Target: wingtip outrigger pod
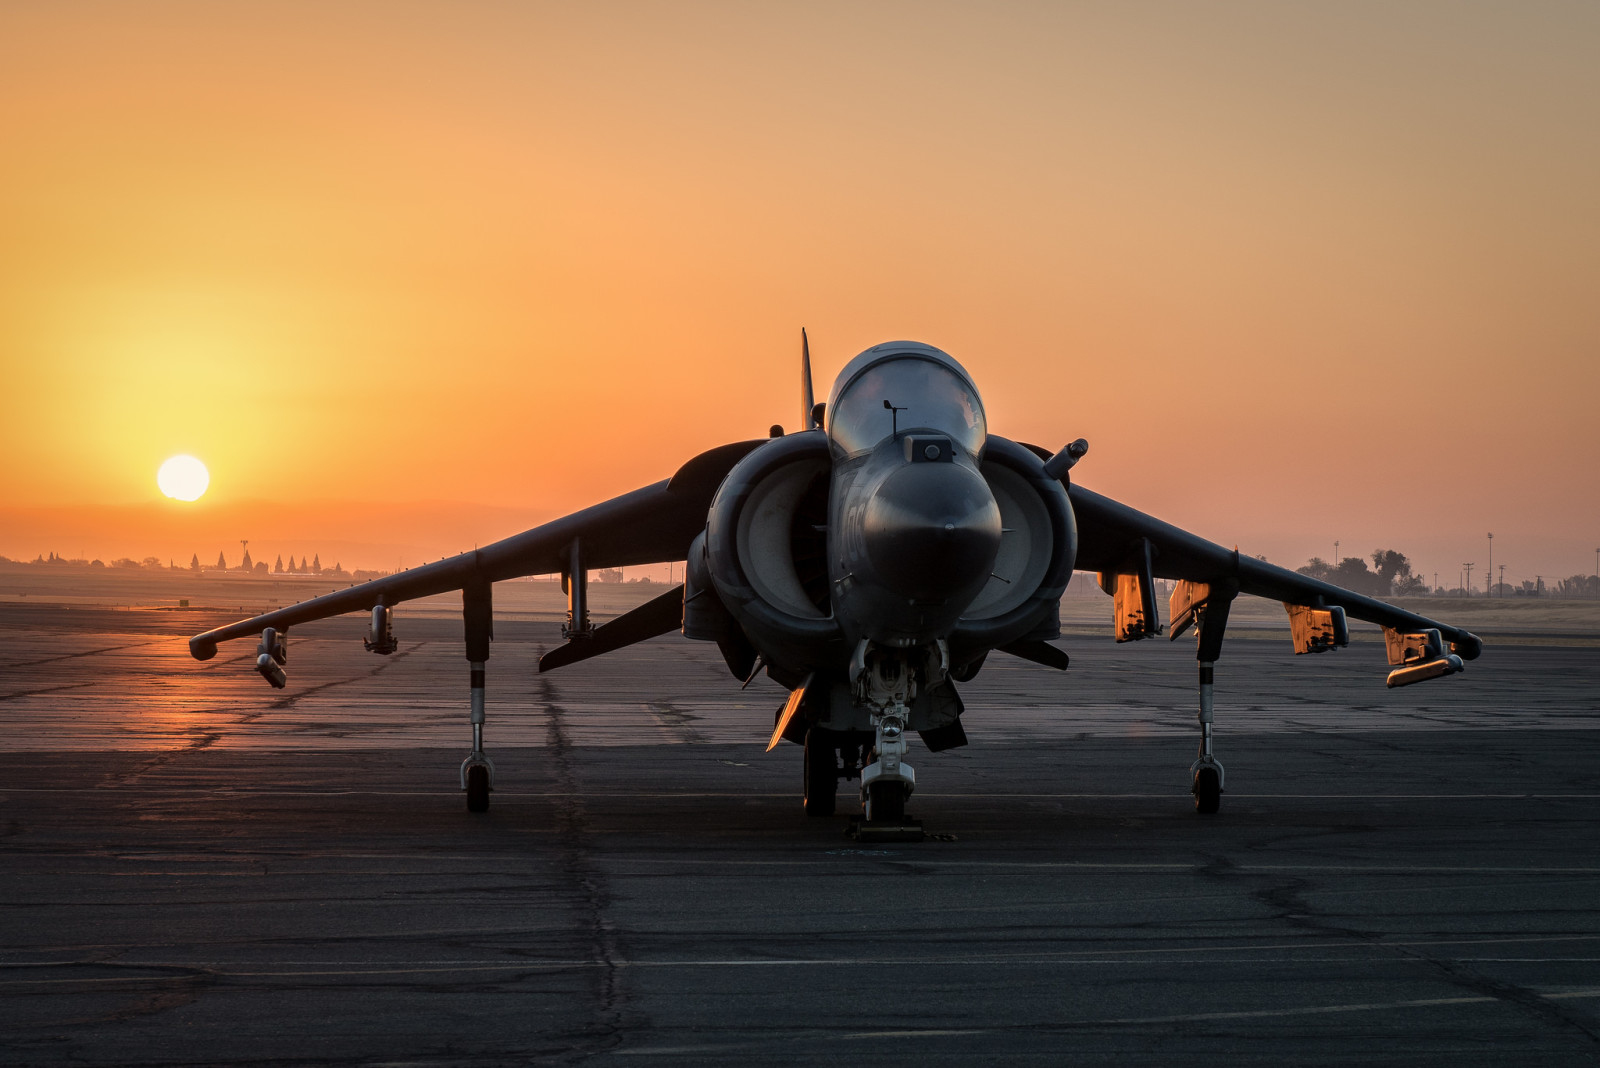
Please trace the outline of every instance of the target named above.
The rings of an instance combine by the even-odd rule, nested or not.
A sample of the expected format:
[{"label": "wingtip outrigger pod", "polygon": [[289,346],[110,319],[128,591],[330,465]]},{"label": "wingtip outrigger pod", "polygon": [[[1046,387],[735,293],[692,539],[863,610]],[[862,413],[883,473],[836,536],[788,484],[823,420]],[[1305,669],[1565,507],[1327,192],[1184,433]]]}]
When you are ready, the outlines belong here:
[{"label": "wingtip outrigger pod", "polygon": [[1408,634],[1386,626],[1384,631],[1389,664],[1397,668],[1388,675],[1386,685],[1390,688],[1408,685],[1451,674],[1460,673],[1465,669],[1462,658],[1453,652],[1446,653],[1440,630],[1430,629]]},{"label": "wingtip outrigger pod", "polygon": [[274,628],[268,627],[263,630],[257,653],[256,669],[271,686],[277,689],[286,688],[286,674],[282,665],[286,664],[286,632],[280,632]]}]

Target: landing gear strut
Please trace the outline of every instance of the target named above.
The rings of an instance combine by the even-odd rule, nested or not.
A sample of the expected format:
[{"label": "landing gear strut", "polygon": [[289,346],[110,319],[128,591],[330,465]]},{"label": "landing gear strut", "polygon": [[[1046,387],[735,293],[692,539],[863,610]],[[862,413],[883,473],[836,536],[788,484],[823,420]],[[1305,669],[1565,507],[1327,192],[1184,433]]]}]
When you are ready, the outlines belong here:
[{"label": "landing gear strut", "polygon": [[[854,823],[851,832],[858,840],[918,841],[924,836],[920,822],[906,818],[905,803],[915,788],[915,770],[904,760],[908,753],[906,730],[917,683],[905,652],[874,649],[864,639],[856,650],[853,673],[859,698],[870,710],[875,736],[870,763],[861,769],[862,820]],[[941,645],[939,670],[944,671],[944,651]]]},{"label": "landing gear strut", "polygon": [[1201,731],[1198,755],[1190,769],[1193,780],[1192,791],[1197,812],[1204,815],[1218,813],[1225,782],[1225,770],[1213,753],[1213,699],[1214,665],[1219,656],[1232,601],[1238,592],[1237,580],[1230,579],[1213,584],[1181,580],[1174,588],[1171,600],[1173,640],[1193,625],[1197,626],[1197,659],[1199,663],[1199,703],[1198,720]]},{"label": "landing gear strut", "polygon": [[1196,811],[1201,814],[1216,814],[1219,810],[1225,774],[1223,766],[1215,758],[1213,752],[1213,689],[1214,663],[1202,662],[1199,666],[1199,707],[1198,719],[1201,729],[1198,758],[1191,766]]},{"label": "landing gear strut", "polygon": [[492,638],[492,616],[491,585],[486,580],[467,584],[463,591],[463,614],[465,627],[466,653],[470,668],[471,702],[470,709],[473,749],[461,765],[460,774],[461,789],[466,793],[468,812],[485,813],[489,807],[489,794],[493,789],[494,767],[483,748],[483,726],[486,718],[485,703],[485,670]]},{"label": "landing gear strut", "polygon": [[467,810],[476,813],[487,812],[489,805],[489,794],[493,788],[493,763],[483,751],[483,727],[485,720],[485,664],[480,660],[471,663],[471,708],[470,719],[473,741],[473,750],[461,765],[461,788],[467,794]]}]

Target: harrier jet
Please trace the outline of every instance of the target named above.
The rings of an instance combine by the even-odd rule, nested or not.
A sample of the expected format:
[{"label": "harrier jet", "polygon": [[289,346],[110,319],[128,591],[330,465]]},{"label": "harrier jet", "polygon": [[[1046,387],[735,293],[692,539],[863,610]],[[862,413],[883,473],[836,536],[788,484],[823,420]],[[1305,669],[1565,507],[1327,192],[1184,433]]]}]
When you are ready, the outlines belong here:
[{"label": "harrier jet", "polygon": [[[803,808],[808,815],[833,815],[840,779],[858,781],[864,828],[900,828],[917,778],[908,758],[908,731],[934,752],[966,744],[958,685],[974,678],[994,652],[1064,670],[1069,657],[1049,641],[1059,637],[1059,603],[1074,569],[1094,571],[1113,602],[1116,641],[1197,632],[1199,753],[1191,769],[1197,811],[1216,813],[1226,778],[1213,750],[1213,676],[1233,600],[1241,593],[1278,600],[1287,608],[1296,653],[1320,653],[1348,643],[1347,616],[1384,627],[1393,687],[1454,673],[1482,650],[1476,635],[1224,548],[1071,482],[1070,472],[1089,446],[1080,438],[1056,452],[991,433],[977,384],[955,358],[927,344],[894,341],[867,349],[844,366],[825,404],[813,403],[808,346],[802,331],[800,431],[720,446],[690,459],[669,478],[462,555],[348,588],[197,635],[189,641],[194,658],[209,660],[223,641],[258,636],[257,670],[275,687],[284,687],[289,628],[355,610],[371,613],[365,648],[380,655],[394,653],[393,610],[404,601],[460,589],[469,669],[472,747],[459,772],[469,811],[487,810],[495,770],[484,750],[485,672],[493,635],[492,584],[515,577],[559,573],[569,602],[563,643],[541,657],[544,672],[680,629],[687,638],[716,643],[734,680],[747,681],[761,671],[792,692],[777,717],[769,749],[785,739],[803,746]],[[684,584],[598,627],[590,619],[585,587],[589,570],[686,560]],[[1155,599],[1156,579],[1174,581],[1165,628]]]}]

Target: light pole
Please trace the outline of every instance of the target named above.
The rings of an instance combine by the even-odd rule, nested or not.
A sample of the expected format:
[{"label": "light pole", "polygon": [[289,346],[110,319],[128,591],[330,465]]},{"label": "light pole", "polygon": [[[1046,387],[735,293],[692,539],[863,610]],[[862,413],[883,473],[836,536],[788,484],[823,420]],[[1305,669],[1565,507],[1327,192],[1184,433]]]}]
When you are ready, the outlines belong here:
[{"label": "light pole", "polygon": [[[1337,570],[1340,562],[1339,557],[1339,548],[1340,542],[1336,539],[1335,544],[1335,548],[1333,564],[1334,569]],[[1597,551],[1597,561],[1600,561],[1600,551]]]},{"label": "light pole", "polygon": [[1493,595],[1493,589],[1494,567],[1492,558],[1493,540],[1494,535],[1490,531],[1487,535],[1488,541],[1488,557],[1489,561],[1486,573],[1486,595]]},{"label": "light pole", "polygon": [[1503,598],[1504,576],[1505,564],[1500,564],[1500,580],[1497,587],[1497,596]]}]

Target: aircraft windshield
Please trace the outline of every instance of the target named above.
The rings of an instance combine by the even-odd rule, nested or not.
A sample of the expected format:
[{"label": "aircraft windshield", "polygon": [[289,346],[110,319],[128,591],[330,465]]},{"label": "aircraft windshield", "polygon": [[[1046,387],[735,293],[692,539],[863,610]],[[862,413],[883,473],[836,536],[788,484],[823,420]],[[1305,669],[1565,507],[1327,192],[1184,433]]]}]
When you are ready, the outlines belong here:
[{"label": "aircraft windshield", "polygon": [[[981,401],[961,377],[935,361],[909,356],[888,360],[871,367],[849,383],[829,414],[831,441],[848,456],[868,451],[895,431],[919,430],[943,433],[975,457],[986,439],[986,424]],[[895,412],[885,406],[885,401],[894,406]]]}]

